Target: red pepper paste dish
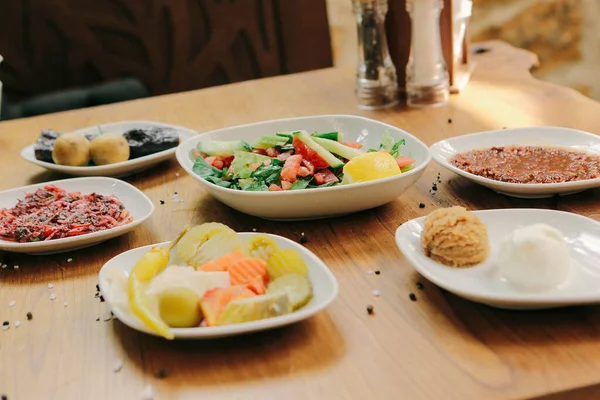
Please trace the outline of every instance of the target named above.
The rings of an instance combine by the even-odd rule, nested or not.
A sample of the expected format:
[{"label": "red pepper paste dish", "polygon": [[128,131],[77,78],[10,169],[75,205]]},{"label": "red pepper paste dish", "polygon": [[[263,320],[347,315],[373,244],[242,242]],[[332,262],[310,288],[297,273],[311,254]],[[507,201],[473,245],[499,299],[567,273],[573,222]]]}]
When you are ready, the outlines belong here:
[{"label": "red pepper paste dish", "polygon": [[600,178],[600,155],[593,154],[567,148],[538,146],[523,146],[511,145],[509,146],[470,150],[453,156],[449,161],[453,165],[466,172],[486,178],[502,182],[528,184],[542,184],[578,181]]},{"label": "red pepper paste dish", "polygon": [[0,239],[21,243],[45,241],[88,234],[106,230],[133,222],[133,218],[120,200],[113,196],[106,196],[94,193],[85,195],[78,192],[68,192],[61,188],[53,185],[48,185],[38,189],[33,193],[27,193],[24,199],[20,199],[14,207],[0,209]]}]

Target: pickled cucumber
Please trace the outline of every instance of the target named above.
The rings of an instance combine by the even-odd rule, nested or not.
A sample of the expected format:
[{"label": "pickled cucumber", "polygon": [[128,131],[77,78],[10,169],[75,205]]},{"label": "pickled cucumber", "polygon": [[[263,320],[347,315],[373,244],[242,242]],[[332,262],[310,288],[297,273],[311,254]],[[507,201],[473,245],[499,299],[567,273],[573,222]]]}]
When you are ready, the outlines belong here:
[{"label": "pickled cucumber", "polygon": [[179,257],[189,265],[196,267],[204,264],[210,261],[240,248],[240,243],[236,232],[225,225],[218,223],[205,223],[194,227],[185,234],[177,245],[177,253]]},{"label": "pickled cucumber", "polygon": [[294,310],[301,308],[309,302],[312,297],[312,290],[310,282],[307,278],[296,274],[288,274],[275,279],[267,288],[267,294],[284,293],[286,294]]},{"label": "pickled cucumber", "polygon": [[185,328],[198,326],[201,322],[202,316],[200,309],[199,302],[200,298],[195,291],[187,287],[172,287],[164,290],[158,294],[158,301],[159,315],[164,322],[171,327],[176,328]]},{"label": "pickled cucumber", "polygon": [[244,254],[249,257],[256,258],[260,258],[267,261],[272,254],[279,250],[279,249],[275,241],[271,238],[265,235],[255,235],[245,243],[244,249]]},{"label": "pickled cucumber", "polygon": [[267,272],[271,280],[274,280],[282,276],[289,274],[297,274],[305,278],[308,278],[308,268],[303,259],[300,253],[292,249],[287,250],[281,250],[272,254],[267,261]]},{"label": "pickled cucumber", "polygon": [[226,325],[254,321],[274,317],[291,313],[293,309],[288,297],[285,293],[279,292],[273,294],[263,295],[237,300],[232,301],[226,306],[224,310],[218,318],[216,325]]}]

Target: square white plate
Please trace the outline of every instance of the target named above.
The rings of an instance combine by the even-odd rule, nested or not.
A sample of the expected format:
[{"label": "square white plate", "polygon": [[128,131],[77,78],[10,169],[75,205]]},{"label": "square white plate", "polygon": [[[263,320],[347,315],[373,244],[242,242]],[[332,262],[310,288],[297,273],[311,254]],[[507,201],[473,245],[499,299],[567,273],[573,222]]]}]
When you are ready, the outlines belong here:
[{"label": "square white plate", "polygon": [[[420,274],[435,284],[459,296],[478,302],[501,308],[522,309],[546,308],[595,303],[600,302],[600,223],[592,219],[571,213],[552,210],[522,209],[476,211],[472,212],[488,227],[488,236],[491,247],[490,257],[483,263],[469,268],[452,268],[441,264],[431,259],[424,254],[420,243],[425,217],[414,219],[403,224],[397,229],[395,237],[399,249]],[[539,223],[543,223],[552,226],[562,232],[571,251],[573,265],[569,281],[559,287],[543,291],[530,292],[521,290],[502,278],[495,261],[503,238],[518,228]]]},{"label": "square white plate", "polygon": [[[34,143],[24,148],[21,152],[22,158],[29,162],[50,170],[75,176],[100,176],[121,177],[142,171],[170,158],[176,153],[177,147],[169,149],[149,155],[117,163],[99,166],[89,166],[79,167],[58,165],[53,163],[41,161],[35,158],[34,147]],[[145,121],[123,121],[118,122],[93,126],[74,131],[81,134],[92,133],[96,133],[100,127],[102,132],[123,133],[133,129],[160,127],[171,128],[175,129],[179,137],[181,143],[199,133],[186,128],[157,122]]]},{"label": "square white plate", "polygon": [[[293,249],[300,253],[309,270],[309,279],[313,288],[313,297],[308,304],[290,314],[256,321],[223,326],[188,328],[177,328],[171,329],[176,339],[204,339],[222,337],[261,331],[291,324],[309,318],[326,308],[335,298],[338,292],[338,282],[327,266],[313,253],[301,245],[281,236],[258,233],[237,233],[242,237],[247,237],[255,235],[266,235],[272,238],[282,250]],[[154,334],[129,310],[116,305],[111,292],[110,278],[116,274],[128,274],[139,259],[153,247],[170,244],[168,242],[137,248],[123,253],[109,260],[101,269],[99,275],[99,285],[105,301],[111,306],[113,314],[126,325],[132,328],[145,333]],[[178,261],[175,248],[171,253],[171,264],[185,265]]]},{"label": "square white plate", "polygon": [[39,188],[49,185],[54,185],[71,192],[80,192],[84,194],[98,193],[104,195],[114,195],[122,202],[133,218],[133,221],[125,225],[102,231],[72,237],[36,242],[22,243],[0,240],[0,250],[12,252],[32,254],[44,254],[64,252],[94,245],[107,240],[124,234],[134,229],[150,217],[154,210],[154,206],[150,199],[138,189],[126,182],[114,178],[96,177],[86,177],[61,180],[12,189],[0,192],[0,208],[10,208],[16,205],[17,201],[24,198],[26,193],[32,193]]},{"label": "square white plate", "polygon": [[[413,185],[420,177],[431,159],[427,146],[416,137],[401,129],[372,119],[349,115],[320,115],[267,121],[212,131],[190,139],[180,145],[177,151],[177,158],[180,165],[212,195],[225,204],[244,213],[268,219],[283,220],[314,219],[346,214],[373,208],[391,202]],[[374,181],[330,187],[276,192],[259,192],[228,189],[210,183],[194,173],[190,153],[200,141],[215,140],[242,140],[251,142],[263,135],[271,135],[281,131],[305,130],[309,132],[344,132],[344,141],[354,141],[364,144],[364,149],[378,148],[383,134],[387,130],[397,142],[404,138],[407,144],[401,148],[403,154],[416,160],[413,170],[394,176]]]},{"label": "square white plate", "polygon": [[433,159],[442,166],[458,174],[499,193],[514,197],[525,198],[537,198],[550,197],[556,194],[569,194],[593,188],[600,187],[600,178],[570,182],[543,184],[523,184],[502,182],[475,175],[460,169],[451,164],[449,160],[455,155],[469,150],[489,148],[495,146],[524,145],[565,147],[585,152],[600,154],[600,136],[577,130],[558,127],[529,127],[483,132],[460,136],[443,140],[433,144],[430,148]]}]

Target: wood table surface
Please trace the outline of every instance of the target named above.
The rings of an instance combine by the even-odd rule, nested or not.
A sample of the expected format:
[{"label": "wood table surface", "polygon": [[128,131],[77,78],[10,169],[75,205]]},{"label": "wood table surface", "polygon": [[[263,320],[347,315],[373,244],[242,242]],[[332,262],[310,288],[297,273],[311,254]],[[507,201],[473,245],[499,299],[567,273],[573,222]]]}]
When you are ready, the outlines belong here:
[{"label": "wood table surface", "polygon": [[[11,321],[11,329],[0,332],[0,393],[11,399],[138,399],[147,384],[159,399],[512,399],[548,395],[600,383],[600,307],[595,306],[530,312],[504,311],[465,301],[434,286],[416,273],[394,244],[394,232],[401,223],[426,214],[437,208],[460,204],[470,209],[531,207],[564,210],[600,219],[599,189],[554,199],[522,200],[499,195],[446,171],[432,162],[418,183],[391,204],[349,216],[306,222],[273,222],[243,215],[215,201],[172,160],[155,168],[125,179],[144,191],[157,206],[151,219],[133,232],[94,247],[60,255],[45,256],[3,255],[10,267],[0,270],[0,319]],[[201,132],[261,120],[318,114],[357,114],[387,122],[415,134],[429,145],[443,138],[505,127],[556,125],[596,132],[600,130],[600,105],[571,90],[534,80],[528,70],[538,61],[534,55],[497,41],[478,45],[490,51],[473,56],[478,65],[465,92],[452,98],[448,107],[416,110],[399,107],[383,111],[358,111],[354,98],[352,69],[328,69],[76,111],[0,123],[0,190],[62,178],[21,160],[19,150],[34,141],[43,127],[64,131],[121,120],[154,120],[185,126]],[[105,261],[128,249],[172,239],[184,225],[218,220],[241,232],[255,229],[296,239],[305,231],[307,246],[327,263],[340,283],[340,294],[327,310],[306,321],[279,330],[221,340],[168,341],[139,333],[110,318],[110,309],[95,296],[98,271]],[[443,179],[435,196],[429,193],[438,172]],[[175,190],[185,200],[181,204],[171,201]],[[374,305],[374,316],[365,311],[368,304]],[[381,270],[381,275],[367,275],[368,270]],[[26,321],[26,312],[33,312],[32,320]],[[122,362],[122,369],[116,373],[115,366]],[[408,299],[414,292],[418,301]]]}]

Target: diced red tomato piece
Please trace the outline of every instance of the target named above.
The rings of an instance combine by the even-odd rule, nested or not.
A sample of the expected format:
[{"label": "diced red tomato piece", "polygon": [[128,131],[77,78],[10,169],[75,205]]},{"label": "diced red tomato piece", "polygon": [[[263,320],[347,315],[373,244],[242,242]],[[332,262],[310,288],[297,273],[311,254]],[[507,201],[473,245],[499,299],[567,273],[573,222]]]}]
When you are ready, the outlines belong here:
[{"label": "diced red tomato piece", "polygon": [[263,149],[254,149],[253,148],[252,153],[263,155],[267,155],[267,152]]},{"label": "diced red tomato piece", "polygon": [[314,177],[317,184],[320,185],[329,183],[334,182],[339,182],[339,180],[332,171],[328,169],[324,169],[315,173]]},{"label": "diced red tomato piece", "polygon": [[271,184],[269,187],[269,191],[282,191],[285,190],[281,187],[275,184]]},{"label": "diced red tomato piece", "polygon": [[229,168],[234,158],[233,154],[232,156],[222,157],[223,167],[225,167]]},{"label": "diced red tomato piece", "polygon": [[266,150],[266,154],[271,157],[277,157],[281,152],[278,150],[274,148],[270,148]]},{"label": "diced red tomato piece", "polygon": [[295,153],[301,155],[302,157],[313,165],[318,169],[322,168],[326,168],[330,165],[322,158],[312,149],[301,141],[296,135],[293,139],[293,144],[295,151]]},{"label": "diced red tomato piece", "polygon": [[284,190],[291,190],[293,185],[291,182],[285,181],[281,181],[281,186],[283,189]]},{"label": "diced red tomato piece", "polygon": [[416,160],[406,156],[398,156],[400,157],[396,158],[396,161],[399,167],[402,168],[406,167],[416,162]]},{"label": "diced red tomato piece", "polygon": [[211,156],[204,159],[209,164],[218,169],[222,169],[223,167],[223,161],[217,156]]},{"label": "diced red tomato piece", "polygon": [[302,161],[302,155],[292,155],[286,160],[283,166],[281,173],[281,180],[292,182],[296,180]]},{"label": "diced red tomato piece", "polygon": [[340,143],[346,146],[358,149],[361,149],[363,146],[363,144],[356,142],[342,142]]},{"label": "diced red tomato piece", "polygon": [[290,152],[287,152],[279,154],[276,158],[281,161],[284,161],[291,156],[291,154]]}]

